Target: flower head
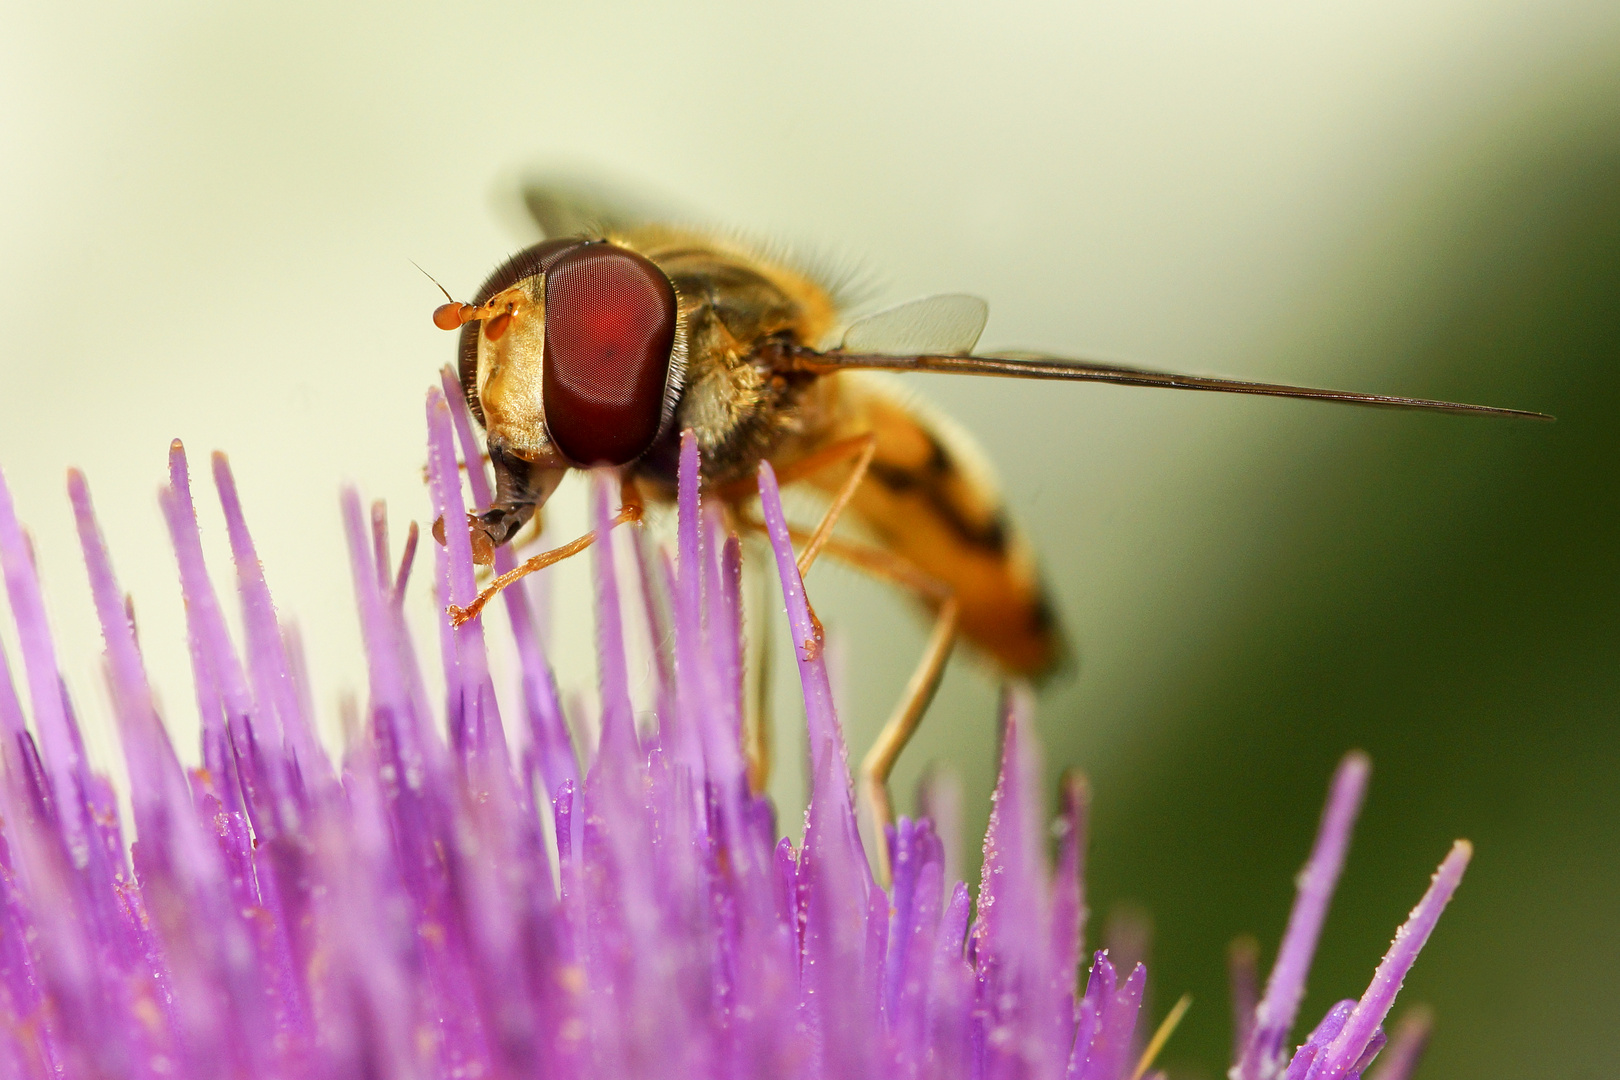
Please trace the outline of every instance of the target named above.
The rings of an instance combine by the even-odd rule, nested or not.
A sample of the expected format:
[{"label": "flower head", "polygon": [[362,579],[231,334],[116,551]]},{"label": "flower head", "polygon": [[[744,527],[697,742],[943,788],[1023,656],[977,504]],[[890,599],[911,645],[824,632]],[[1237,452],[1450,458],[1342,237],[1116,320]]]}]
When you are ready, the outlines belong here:
[{"label": "flower head", "polygon": [[[337,762],[317,740],[297,638],[278,621],[225,459],[212,462],[236,566],[244,641],[234,644],[203,562],[185,454],[176,443],[162,503],[177,555],[202,722],[201,766],[184,769],[155,707],[134,628],[80,475],[69,488],[106,649],[106,673],[129,773],[134,843],[126,845],[111,784],[91,769],[53,651],[29,545],[0,480],[0,548],[33,724],[0,662],[0,1075],[23,1077],[309,1078],[548,1077],[862,1078],[876,1076],[1133,1080],[1163,1040],[1142,1037],[1143,966],[1120,972],[1097,952],[1077,993],[1084,925],[1085,788],[1066,783],[1056,864],[1049,865],[1030,697],[1014,690],[1006,699],[1001,767],[977,894],[945,877],[945,848],[929,819],[900,819],[886,837],[894,881],[882,888],[869,868],[816,624],[796,568],[771,468],[762,466],[759,490],[799,660],[814,787],[801,847],[778,838],[772,806],[751,788],[743,746],[740,545],[698,496],[696,443],[684,442],[674,561],[638,556],[644,595],[668,597],[673,634],[657,634],[653,723],[639,729],[631,707],[623,619],[661,617],[620,603],[605,477],[595,483],[597,634],[601,703],[596,744],[577,755],[525,593],[504,594],[522,694],[515,733],[498,705],[482,619],[438,626],[446,700],[432,703],[401,605],[416,550],[414,528],[395,569],[384,519],[346,491],[342,504],[370,683],[364,721]],[[1453,849],[1360,1000],[1337,1004],[1294,1052],[1287,1049],[1307,970],[1366,782],[1367,762],[1354,754],[1341,765],[1275,968],[1259,997],[1250,965],[1236,964],[1239,1032],[1232,1080],[1333,1080],[1359,1076],[1378,1051],[1394,994],[1464,871],[1468,846]],[[433,391],[427,404],[433,514],[463,520],[462,467],[476,503],[488,503],[487,481],[459,395]],[[432,547],[439,607],[468,605],[476,584],[465,530]],[[1427,1031],[1423,1020],[1402,1028],[1380,1076],[1405,1080]]]}]

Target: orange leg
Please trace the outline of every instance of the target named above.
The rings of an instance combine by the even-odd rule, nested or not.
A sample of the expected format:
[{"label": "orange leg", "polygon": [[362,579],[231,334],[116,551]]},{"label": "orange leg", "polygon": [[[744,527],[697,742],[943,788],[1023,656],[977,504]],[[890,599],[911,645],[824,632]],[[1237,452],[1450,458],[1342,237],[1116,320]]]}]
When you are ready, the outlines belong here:
[{"label": "orange leg", "polygon": [[[806,574],[818,555],[830,540],[832,532],[866,474],[875,454],[876,436],[869,433],[833,445],[814,455],[783,470],[785,474],[792,474],[799,465],[806,466],[802,475],[808,475],[845,458],[854,457],[855,462],[850,474],[834,496],[816,529],[798,556],[797,568],[801,577]],[[789,475],[786,482],[791,482],[797,476]],[[823,460],[817,461],[811,459],[824,456]]]},{"label": "orange leg", "polygon": [[[797,563],[801,577],[806,573],[828,541],[832,532],[866,474],[875,454],[876,435],[869,433],[840,440],[785,465],[776,473],[778,485],[783,487],[853,458],[854,465],[850,474],[834,495],[818,526],[798,556]],[[757,493],[756,481],[746,480],[727,485],[718,492],[720,499],[733,504],[743,502]]]},{"label": "orange leg", "polygon": [[[544,530],[543,510],[537,510],[526,525],[506,544],[515,551],[538,540]],[[474,558],[475,579],[481,584],[491,582],[495,575],[493,567],[493,552],[488,563],[478,563],[479,554],[475,545]],[[434,538],[442,544],[442,518],[434,523]]]},{"label": "orange leg", "polygon": [[[798,571],[802,578],[829,541],[833,530],[866,473],[875,453],[876,439],[872,433],[836,442],[784,466],[777,474],[779,486],[794,482],[852,458],[856,459],[851,474],[836,492],[815,531],[804,544],[796,560]],[[751,790],[758,793],[766,789],[771,769],[769,690],[769,649],[762,653],[755,707],[745,718],[743,736],[744,750]],[[747,520],[735,505],[758,493],[755,481],[737,481],[720,489],[717,496],[732,506],[732,518],[748,528],[759,529],[759,523]]]},{"label": "orange leg", "polygon": [[[752,710],[745,710],[743,721],[743,748],[750,790],[756,796],[764,794],[768,785],[772,763],[772,720],[771,697],[774,684],[771,642],[771,620],[763,619],[755,632],[758,654]],[[760,575],[759,580],[767,594],[774,585],[766,575]],[[771,610],[771,600],[765,599],[761,610]]]},{"label": "orange leg", "polygon": [[[486,604],[505,588],[523,577],[584,551],[596,541],[597,535],[594,530],[566,544],[534,556],[507,573],[500,576],[490,583],[471,604],[464,608],[452,605],[447,609],[453,625],[458,626],[478,616]],[[621,481],[621,508],[610,524],[610,528],[629,522],[640,522],[644,512],[644,505],[639,491],[630,477],[626,476]]]},{"label": "orange leg", "polygon": [[[936,692],[955,642],[959,617],[959,603],[948,585],[923,573],[907,561],[879,548],[826,538],[823,545],[828,554],[877,577],[890,580],[937,606],[933,631],[898,703],[861,762],[857,794],[872,823],[878,880],[886,889],[891,881],[891,858],[886,837],[895,817],[888,782],[898,758],[911,739]],[[814,539],[800,530],[789,529],[793,540]],[[744,526],[763,530],[762,524],[738,516]],[[755,763],[750,759],[750,774],[754,773]]]},{"label": "orange leg", "polygon": [[924,573],[905,560],[878,548],[832,541],[827,546],[828,553],[875,576],[885,578],[938,605],[931,635],[900,699],[860,764],[858,793],[872,819],[879,883],[888,888],[891,877],[891,858],[886,837],[895,817],[888,782],[899,756],[912,737],[937,690],[956,639],[960,605],[950,587]]},{"label": "orange leg", "polygon": [[887,783],[899,756],[911,739],[938,687],[956,638],[959,606],[953,595],[941,605],[925,649],[900,700],[883,728],[863,758],[860,767],[860,793],[872,816],[880,884],[887,888],[891,878],[891,858],[886,837],[895,817]]},{"label": "orange leg", "polygon": [[[875,447],[875,434],[869,433],[836,441],[800,458],[794,460],[775,470],[778,484],[782,487],[815,474],[823,469],[862,454],[868,445]],[[758,494],[757,481],[751,477],[723,485],[717,492],[718,497],[729,503],[743,502]]]}]

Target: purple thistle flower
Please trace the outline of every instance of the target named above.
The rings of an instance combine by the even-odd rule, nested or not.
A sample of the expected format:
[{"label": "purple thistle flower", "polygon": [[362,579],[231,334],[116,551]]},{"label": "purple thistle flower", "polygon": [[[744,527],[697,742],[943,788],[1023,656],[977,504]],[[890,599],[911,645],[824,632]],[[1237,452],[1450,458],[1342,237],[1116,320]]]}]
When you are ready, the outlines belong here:
[{"label": "purple thistle flower", "polygon": [[[105,645],[105,670],[129,773],[134,843],[127,845],[110,783],[92,772],[55,657],[29,544],[0,477],[0,559],[19,637],[30,727],[6,658],[0,658],[0,1076],[27,1078],[433,1078],[438,1077],[1139,1079],[1144,967],[1121,971],[1100,951],[1077,987],[1086,915],[1083,870],[1088,793],[1078,777],[1065,780],[1056,865],[1049,863],[1031,697],[1015,688],[1004,704],[1002,759],[976,900],[946,873],[948,848],[931,820],[900,818],[887,835],[893,884],[876,881],[857,828],[850,776],[816,623],[794,562],[773,474],[763,465],[759,486],[803,683],[814,785],[801,848],[777,836],[772,806],[751,789],[743,746],[740,545],[700,503],[695,441],[683,442],[674,562],[633,544],[646,610],[622,606],[607,475],[594,478],[600,738],[578,757],[549,671],[531,599],[516,588],[504,594],[522,715],[512,735],[498,705],[482,619],[438,627],[446,698],[433,704],[401,606],[417,533],[394,568],[384,515],[346,490],[341,503],[370,679],[365,721],[338,762],[317,741],[297,638],[279,623],[225,458],[212,462],[236,567],[245,641],[234,644],[204,565],[185,454],[176,443],[162,505],[176,552],[202,724],[200,768],[183,769],[154,703],[136,635],[82,476],[68,486]],[[1367,780],[1366,758],[1353,754],[1340,766],[1274,969],[1259,996],[1252,952],[1235,952],[1236,1080],[1359,1078],[1385,1041],[1381,1027],[1403,978],[1461,877],[1470,849],[1459,841],[1359,1000],[1338,1003],[1295,1050],[1288,1049],[1304,982]],[[454,523],[464,518],[463,465],[474,505],[488,502],[489,488],[460,394],[433,391],[427,400],[432,513]],[[638,730],[630,703],[624,619],[659,619],[671,611],[673,637],[654,632],[655,724]],[[465,530],[433,549],[437,603],[466,606],[477,588]],[[1423,1015],[1400,1027],[1376,1080],[1407,1080],[1429,1030]],[[939,787],[926,801],[949,809],[950,795]]]}]

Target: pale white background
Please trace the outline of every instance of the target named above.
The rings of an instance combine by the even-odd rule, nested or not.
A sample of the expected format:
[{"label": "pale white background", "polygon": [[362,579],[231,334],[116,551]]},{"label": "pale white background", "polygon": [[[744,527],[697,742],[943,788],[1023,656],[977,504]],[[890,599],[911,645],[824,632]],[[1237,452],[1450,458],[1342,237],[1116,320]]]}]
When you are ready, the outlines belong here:
[{"label": "pale white background", "polygon": [[[1561,95],[1580,95],[1620,48],[1620,5],[1574,0],[1245,3],[760,4],[236,5],[170,3],[3,6],[0,51],[0,465],[35,538],[64,665],[83,710],[99,721],[98,642],[61,481],[69,464],[86,470],[124,585],[134,592],[148,661],[184,754],[192,754],[195,720],[174,569],[155,499],[170,438],[182,437],[204,470],[208,450],[229,450],[279,606],[303,628],[319,705],[333,734],[339,697],[365,688],[335,495],[346,479],[390,503],[399,525],[424,513],[422,395],[453,346],[427,319],[439,297],[412,259],[464,296],[520,241],[492,208],[497,181],[528,165],[592,168],[702,214],[866,271],[874,302],[951,289],[980,293],[994,305],[987,344],[1032,346],[1159,366],[1422,395],[1443,389],[1359,340],[1341,348],[1332,332],[1355,322],[1336,302],[1343,283],[1386,301],[1408,287],[1399,252],[1500,133]],[[1093,755],[1149,754],[1159,734],[1116,730],[1119,702],[1151,692],[1140,658],[1167,665],[1199,648],[1198,628],[1243,586],[1248,508],[1278,473],[1330,455],[1359,415],[1296,404],[1112,389],[934,381],[924,391],[981,437],[1037,544],[1084,660],[1083,677],[1050,693],[1046,714],[1086,724]],[[923,634],[900,601],[834,570],[818,569],[811,583],[829,625],[846,636],[851,741],[862,746],[901,684]],[[930,747],[955,747],[978,806],[993,745],[993,681],[966,662],[956,664],[931,719]],[[587,627],[565,582],[557,635],[573,642],[570,681],[589,684]],[[221,582],[228,582],[217,513],[206,486],[198,494]],[[794,768],[779,777],[788,806],[800,795]],[[0,626],[15,671],[15,636]]]}]

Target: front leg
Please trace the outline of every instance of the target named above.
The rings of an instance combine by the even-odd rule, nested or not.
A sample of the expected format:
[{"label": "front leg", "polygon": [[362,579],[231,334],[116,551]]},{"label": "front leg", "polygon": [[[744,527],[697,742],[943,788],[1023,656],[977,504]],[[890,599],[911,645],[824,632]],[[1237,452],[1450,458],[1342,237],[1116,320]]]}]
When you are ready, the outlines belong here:
[{"label": "front leg", "polygon": [[[587,549],[597,540],[598,534],[594,530],[563,546],[535,555],[522,564],[500,575],[465,608],[452,605],[447,610],[453,625],[458,627],[478,616],[486,604],[503,589],[529,574],[545,568]],[[628,522],[639,522],[643,516],[644,509],[640,493],[629,475],[620,474],[622,507],[609,524],[609,529]]]}]

